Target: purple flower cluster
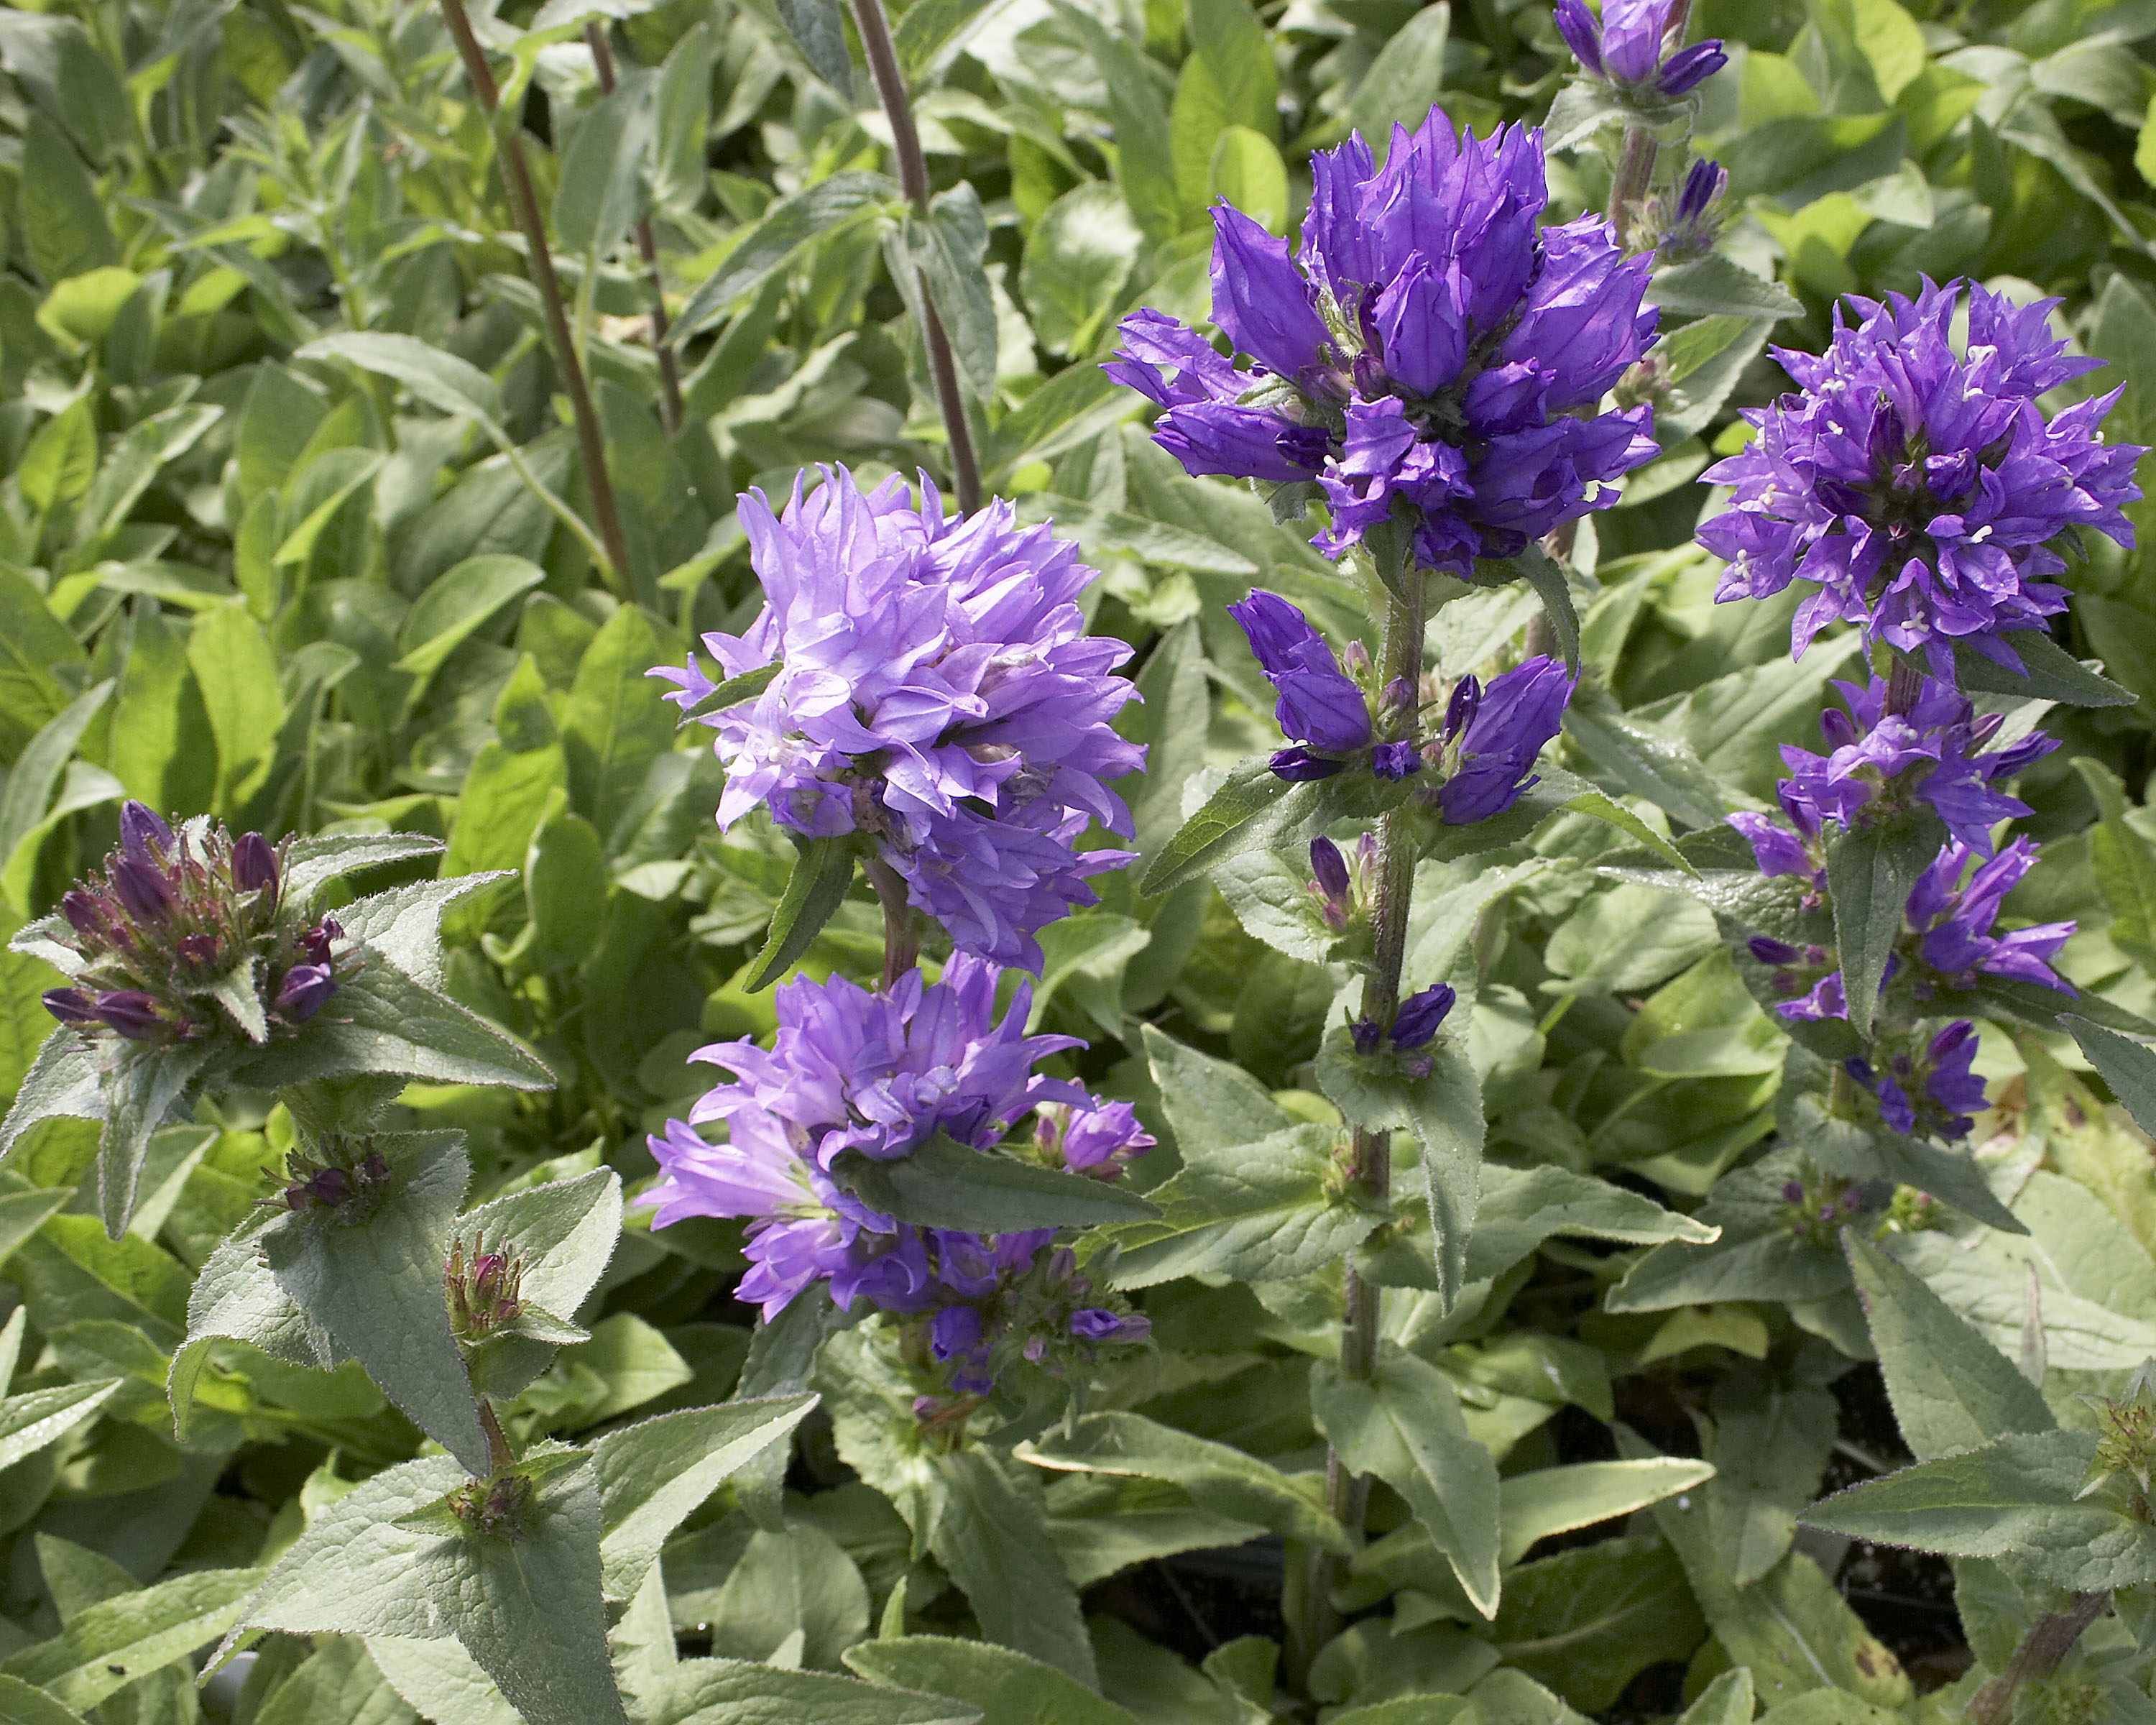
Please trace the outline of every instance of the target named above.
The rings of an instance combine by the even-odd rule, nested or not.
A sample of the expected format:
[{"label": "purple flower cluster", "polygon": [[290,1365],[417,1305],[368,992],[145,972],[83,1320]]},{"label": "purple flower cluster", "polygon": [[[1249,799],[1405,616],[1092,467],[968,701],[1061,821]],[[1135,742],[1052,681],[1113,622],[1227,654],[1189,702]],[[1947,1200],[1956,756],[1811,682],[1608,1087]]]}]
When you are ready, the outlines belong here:
[{"label": "purple flower cluster", "polygon": [[1604,0],[1599,22],[1581,0],[1557,0],[1556,23],[1565,41],[1588,74],[1631,95],[1671,100],[1686,95],[1727,62],[1721,40],[1707,40],[1665,55],[1672,27],[1689,8],[1689,0]]},{"label": "purple flower cluster", "polygon": [[44,1006],[59,1022],[90,1032],[108,1031],[131,1041],[190,1040],[208,1034],[222,1020],[214,993],[236,971],[246,974],[264,1004],[263,1023],[273,1029],[294,1027],[312,1019],[337,991],[336,943],[344,932],[332,918],[304,928],[283,914],[281,850],[255,832],[238,838],[198,822],[177,831],[144,804],[131,799],[121,809],[120,849],[107,857],[103,872],[63,894],[59,908],[68,932],[57,936],[78,955],[70,985],[45,992]]},{"label": "purple flower cluster", "polygon": [[[1048,1262],[1052,1229],[990,1236],[912,1226],[870,1209],[839,1184],[842,1155],[895,1161],[938,1133],[987,1153],[1030,1113],[1035,1119],[1034,1152],[1055,1167],[1106,1179],[1153,1144],[1127,1103],[1101,1103],[1077,1084],[1035,1072],[1043,1058],[1082,1045],[1070,1037],[1025,1035],[1031,989],[1021,983],[1001,1017],[995,1013],[996,969],[961,954],[933,985],[910,971],[888,993],[868,991],[835,975],[822,983],[802,976],[777,991],[778,1033],[768,1051],[746,1040],[700,1050],[696,1056],[734,1073],[649,1142],[664,1176],[646,1195],[659,1227],[689,1216],[748,1217],[747,1271],[737,1294],[772,1317],[818,1280],[841,1307],[860,1297],[891,1313],[928,1315],[937,1358],[966,1363],[1009,1327],[998,1315],[1012,1305],[1063,1312],[1056,1345],[1140,1337],[1143,1322],[1082,1303],[1092,1291],[1067,1265]],[[697,1127],[722,1125],[725,1142],[708,1142]],[[1103,1331],[1096,1311],[1123,1329]]]},{"label": "purple flower cluster", "polygon": [[1540,133],[1509,126],[1487,140],[1455,134],[1440,109],[1412,134],[1397,126],[1382,170],[1359,136],[1312,159],[1315,184],[1297,256],[1233,208],[1216,208],[1213,319],[1252,368],[1243,372],[1188,326],[1144,310],[1122,326],[1125,345],[1106,371],[1163,407],[1153,435],[1190,472],[1322,485],[1332,522],[1314,542],[1338,557],[1377,525],[1398,518],[1412,527],[1412,555],[1423,567],[1466,575],[1476,557],[1513,556],[1557,526],[1616,501],[1602,485],[1655,455],[1649,408],[1582,417],[1645,351],[1656,320],[1640,303],[1650,259],[1625,260],[1600,218],[1539,228],[1548,195]]},{"label": "purple flower cluster", "polygon": [[[1077,598],[1096,574],[1046,528],[1021,529],[999,500],[966,520],[947,519],[926,478],[918,509],[896,477],[865,495],[843,468],[805,497],[799,482],[782,519],[758,491],[741,496],[738,512],[767,603],[744,634],[707,634],[703,643],[728,680],[778,663],[778,675],[755,697],[701,717],[729,773],[717,815],[722,829],[762,804],[782,828],[810,839],[856,834],[906,882],[910,902],[942,923],[957,948],[1002,964],[1038,969],[1037,929],[1096,898],[1086,879],[1130,861],[1127,851],[1075,848],[1090,821],[1127,835],[1130,814],[1107,784],[1142,765],[1144,750],[1116,737],[1111,721],[1136,691],[1114,671],[1131,650],[1120,640],[1086,635]],[[654,671],[680,685],[675,701],[691,707],[718,685],[693,663]]]},{"label": "purple flower cluster", "polygon": [[[1574,685],[1560,663],[1539,655],[1482,685],[1471,674],[1453,688],[1437,735],[1419,734],[1414,694],[1406,686],[1372,694],[1357,681],[1299,608],[1273,593],[1255,590],[1228,608],[1244,631],[1260,667],[1276,691],[1276,718],[1293,744],[1272,756],[1270,768],[1281,778],[1301,783],[1331,778],[1364,757],[1376,776],[1397,782],[1430,768],[1434,780],[1424,793],[1447,824],[1468,824],[1503,813],[1535,779],[1528,772],[1540,751],[1558,732]],[[1368,676],[1367,655],[1358,655],[1357,668]]]},{"label": "purple flower cluster", "polygon": [[1986,1104],[1983,1081],[1971,1070],[1979,1040],[1970,1021],[1957,1020],[1937,1032],[1919,1050],[1887,1054],[1881,1070],[1861,1057],[1851,1056],[1843,1065],[1850,1077],[1874,1097],[1882,1124],[1903,1135],[1932,1135],[1948,1141],[1965,1136]]},{"label": "purple flower cluster", "polygon": [[[2066,567],[2055,544],[2071,527],[2089,528],[2131,547],[2134,536],[2119,506],[2141,495],[2132,478],[2139,448],[2102,443],[2097,427],[2120,392],[2090,398],[2046,420],[2036,398],[2102,364],[2068,357],[2047,326],[2050,300],[2017,308],[2003,295],[1957,281],[1878,304],[1851,296],[1861,320],[1851,327],[1839,310],[1825,355],[1774,351],[1802,391],[1743,415],[1758,434],[1746,449],[1703,474],[1705,482],[1735,487],[1731,509],[1701,526],[1699,542],[1728,562],[1717,598],[1768,598],[1799,578],[1818,587],[1797,608],[1792,643],[1798,653],[1837,618],[1950,675],[1957,642],[2018,671],[2020,662],[2001,635],[2035,628],[2066,608],[2066,592],[2048,578]],[[1958,357],[1949,336],[1966,285],[1966,354]]]},{"label": "purple flower cluster", "polygon": [[1825,756],[1786,745],[1780,752],[1792,776],[1779,786],[1782,804],[1804,834],[1815,835],[1829,820],[1847,829],[1891,816],[1912,798],[1930,806],[1958,843],[1988,856],[1991,852],[1990,829],[1998,821],[2030,813],[2027,804],[1993,788],[2057,747],[2056,740],[2034,732],[2008,747],[1980,753],[2004,722],[1999,714],[1978,717],[1971,702],[1950,684],[1922,676],[1903,664],[1891,679],[1871,678],[1866,686],[1836,680],[1846,712],[1830,708],[1821,716],[1820,729],[1830,749]]}]

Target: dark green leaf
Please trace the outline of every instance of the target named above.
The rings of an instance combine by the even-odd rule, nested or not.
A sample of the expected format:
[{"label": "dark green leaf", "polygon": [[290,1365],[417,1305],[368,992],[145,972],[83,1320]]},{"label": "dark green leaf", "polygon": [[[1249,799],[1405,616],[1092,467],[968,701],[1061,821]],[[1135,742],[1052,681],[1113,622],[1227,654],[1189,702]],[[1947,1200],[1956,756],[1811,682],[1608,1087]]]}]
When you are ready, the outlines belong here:
[{"label": "dark green leaf", "polygon": [[855,169],[836,173],[773,204],[726,255],[721,264],[696,289],[674,326],[675,340],[683,341],[705,329],[737,300],[753,291],[809,244],[832,235],[855,223],[879,216],[897,195],[896,183],[882,175]]},{"label": "dark green leaf", "polygon": [[2156,1051],[2075,1014],[2061,1014],[2056,1021],[2072,1034],[2122,1105],[2145,1132],[2156,1132]]},{"label": "dark green leaf", "polygon": [[1827,875],[1851,1026],[1860,1039],[1868,1038],[1880,989],[1893,947],[1906,926],[1907,900],[1919,875],[1937,854],[1938,835],[1934,826],[1907,818],[1841,832],[1828,844]]},{"label": "dark green leaf", "polygon": [[834,1165],[833,1177],[873,1209],[918,1226],[990,1233],[1132,1221],[1160,1214],[1158,1208],[1135,1192],[1110,1183],[963,1146],[940,1132],[903,1156],[888,1162],[845,1154]]},{"label": "dark green leaf", "polygon": [[1140,891],[1149,896],[1163,896],[1187,880],[1200,878],[1212,865],[1245,851],[1283,839],[1316,812],[1317,785],[1292,784],[1274,774],[1265,759],[1245,762],[1177,832],[1146,873]]},{"label": "dark green leaf", "polygon": [[801,846],[779,902],[774,910],[764,945],[757,956],[744,988],[752,993],[776,982],[808,948],[844,901],[853,880],[855,855],[849,838],[814,839]]},{"label": "dark green leaf", "polygon": [[2019,675],[1982,655],[1958,644],[1955,650],[1956,678],[1961,687],[1973,691],[2051,701],[2076,706],[2131,706],[2137,701],[2134,694],[2078,661],[2041,630],[2016,631],[2000,639],[2021,661],[2025,672]]},{"label": "dark green leaf", "polygon": [[844,1655],[848,1666],[876,1683],[949,1696],[978,1708],[983,1719],[1025,1721],[1027,1725],[1131,1725],[1131,1714],[1055,1666],[993,1644],[916,1635],[895,1640],[864,1642]]},{"label": "dark green leaf", "polygon": [[774,662],[723,680],[701,697],[681,708],[679,719],[683,721],[722,711],[752,701],[762,694],[784,668],[779,661]]},{"label": "dark green leaf", "polygon": [[1096,1682],[1093,1651],[1076,1596],[1047,1532],[1040,1476],[990,1447],[975,1445],[934,1458],[944,1491],[943,1506],[930,1542],[935,1556],[965,1593],[987,1639],[1052,1666],[1081,1683]]}]

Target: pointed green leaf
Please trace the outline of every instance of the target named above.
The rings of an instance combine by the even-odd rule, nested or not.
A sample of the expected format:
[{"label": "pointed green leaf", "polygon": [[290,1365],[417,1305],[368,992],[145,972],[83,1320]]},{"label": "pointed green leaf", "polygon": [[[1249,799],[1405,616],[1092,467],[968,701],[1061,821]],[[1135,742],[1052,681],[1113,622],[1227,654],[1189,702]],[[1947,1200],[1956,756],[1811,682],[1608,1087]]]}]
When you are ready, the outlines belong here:
[{"label": "pointed green leaf", "polygon": [[844,899],[854,876],[854,851],[849,839],[842,837],[811,839],[801,847],[745,988],[751,993],[773,984],[803,953]]},{"label": "pointed green leaf", "polygon": [[1040,1476],[985,1446],[972,1446],[934,1458],[946,1495],[930,1543],[936,1558],[964,1591],[987,1639],[1044,1661],[1087,1686],[1096,1682],[1093,1655],[1077,1598],[1047,1532]]},{"label": "pointed green leaf", "polygon": [[0,1669],[44,1689],[70,1707],[90,1708],[149,1673],[218,1638],[237,1620],[244,1600],[263,1576],[258,1569],[212,1569],[183,1573],[151,1588],[103,1600],[79,1612],[59,1636],[15,1654]]},{"label": "pointed green leaf", "polygon": [[845,1662],[866,1679],[893,1687],[945,1695],[978,1708],[984,1720],[1026,1721],[1026,1725],[1133,1725],[1132,1714],[1056,1667],[994,1644],[927,1635],[865,1642],[845,1653]]},{"label": "pointed green leaf", "polygon": [[840,1157],[833,1167],[834,1178],[873,1209],[919,1226],[987,1233],[1014,1232],[1038,1228],[1083,1227],[1158,1216],[1159,1209],[1137,1193],[1121,1185],[965,1147],[940,1132],[902,1157],[886,1162],[851,1154]]},{"label": "pointed green leaf", "polygon": [[1851,1027],[1859,1038],[1868,1038],[1878,993],[1893,947],[1905,927],[1907,896],[1938,849],[1936,824],[1905,819],[1844,831],[1828,845],[1828,882]]}]

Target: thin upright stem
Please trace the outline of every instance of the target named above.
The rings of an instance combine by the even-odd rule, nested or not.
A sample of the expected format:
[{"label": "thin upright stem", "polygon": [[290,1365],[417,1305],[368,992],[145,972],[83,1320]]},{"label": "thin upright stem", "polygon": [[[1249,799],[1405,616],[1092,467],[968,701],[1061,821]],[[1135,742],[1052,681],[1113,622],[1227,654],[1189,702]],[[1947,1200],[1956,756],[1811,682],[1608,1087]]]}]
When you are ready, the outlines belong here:
[{"label": "thin upright stem", "polygon": [[2076,1592],[2067,1611],[2046,1615],[2030,1628],[2001,1671],[1985,1682],[1969,1703],[1964,1714],[1972,1725],[2005,1725],[2011,1715],[2014,1693],[2023,1681],[2046,1676],[2054,1671],[2087,1628],[2112,1605],[2110,1591]]},{"label": "thin upright stem", "polygon": [[515,1456],[490,1402],[483,1395],[475,1398],[476,1409],[488,1442],[492,1471],[498,1475],[514,1465]]},{"label": "thin upright stem", "polygon": [[885,924],[885,954],[883,986],[887,992],[918,963],[920,939],[919,919],[911,905],[904,881],[890,865],[875,857],[864,859],[864,870],[882,909]]},{"label": "thin upright stem", "polygon": [[[930,190],[927,164],[911,114],[909,99],[881,0],[851,0],[852,12],[881,105],[892,131],[894,155],[902,188],[918,219],[928,219]],[[935,306],[925,275],[916,286],[924,311],[924,337],[929,366],[948,444],[953,484],[961,515],[971,514],[981,501],[980,476],[953,353]]]},{"label": "thin upright stem", "polygon": [[516,123],[499,123],[500,95],[484,52],[473,31],[462,0],[441,0],[443,12],[465,67],[467,77],[495,131],[512,214],[526,239],[528,270],[541,300],[556,366],[570,400],[580,452],[606,560],[600,574],[619,598],[629,598],[628,557],[604,455],[604,441],[583,367],[578,359],[536,197]]},{"label": "thin upright stem", "polygon": [[[633,234],[650,284],[652,304],[649,316],[651,339],[660,382],[660,413],[665,429],[670,438],[679,430],[684,415],[677,359],[668,340],[669,323],[665,306],[663,280],[658,263],[654,236],[648,215],[635,223]],[[603,18],[593,18],[586,24],[585,40],[593,57],[598,85],[603,95],[612,95],[617,80]]]},{"label": "thin upright stem", "polygon": [[[1659,148],[1653,134],[1642,126],[1634,125],[1625,130],[1612,184],[1608,213],[1620,247],[1630,250],[1632,230],[1650,187]],[[1661,46],[1661,57],[1665,59],[1682,44],[1688,26],[1691,0],[1679,0],[1668,18]]]},{"label": "thin upright stem", "polygon": [[[1407,811],[1396,809],[1381,819],[1378,834],[1378,865],[1372,907],[1373,953],[1362,995],[1362,1017],[1389,1029],[1398,1010],[1412,895],[1415,849]],[[1424,629],[1426,575],[1411,566],[1403,572],[1400,593],[1389,594],[1381,645],[1380,675],[1385,685],[1404,680],[1412,687],[1420,680]],[[1287,1649],[1291,1680],[1298,1688],[1317,1651],[1339,1627],[1331,1599],[1338,1559],[1315,1548],[1310,1553]],[[1340,1371],[1349,1378],[1368,1378],[1376,1368],[1381,1326],[1381,1288],[1364,1278],[1352,1257],[1344,1271]],[[1391,1133],[1358,1127],[1352,1136],[1350,1175],[1368,1201],[1381,1208],[1389,1198]],[[1327,1507],[1350,1531],[1359,1531],[1367,1512],[1370,1484],[1327,1447]]]}]

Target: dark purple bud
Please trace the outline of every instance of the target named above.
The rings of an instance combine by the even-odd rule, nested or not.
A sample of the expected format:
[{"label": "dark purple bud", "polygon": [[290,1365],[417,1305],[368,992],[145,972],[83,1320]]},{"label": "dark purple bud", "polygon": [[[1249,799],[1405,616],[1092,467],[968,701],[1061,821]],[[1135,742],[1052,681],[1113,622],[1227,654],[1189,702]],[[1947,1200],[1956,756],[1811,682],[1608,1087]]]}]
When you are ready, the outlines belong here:
[{"label": "dark purple bud", "polygon": [[1600,51],[1600,28],[1581,0],[1559,0],[1555,10],[1555,20],[1561,35],[1584,69],[1598,78],[1606,75]]},{"label": "dark purple bud", "polygon": [[1702,217],[1727,186],[1727,174],[1717,162],[1702,157],[1692,163],[1683,182],[1676,213],[1680,223],[1692,223]]},{"label": "dark purple bud", "polygon": [[1358,1054],[1368,1055],[1374,1053],[1383,1034],[1373,1019],[1363,1018],[1353,1022],[1350,1026],[1353,1045]]},{"label": "dark purple bud", "polygon": [[1448,701],[1443,730],[1445,740],[1449,742],[1472,722],[1480,704],[1481,691],[1479,680],[1471,673],[1455,685]]},{"label": "dark purple bud", "polygon": [[361,1163],[362,1173],[370,1183],[377,1183],[388,1178],[389,1170],[386,1161],[378,1151],[370,1151]]},{"label": "dark purple bud", "polygon": [[1412,709],[1416,704],[1416,690],[1414,685],[1404,677],[1394,679],[1386,684],[1382,694],[1383,704],[1388,708],[1397,711]]},{"label": "dark purple bud", "polygon": [[1150,1333],[1150,1320],[1141,1315],[1123,1317],[1105,1309],[1088,1308],[1072,1313],[1069,1322],[1072,1334],[1086,1343],[1135,1342],[1145,1339]]},{"label": "dark purple bud", "polygon": [[221,944],[217,936],[205,932],[186,936],[177,943],[178,956],[190,968],[198,971],[208,971],[216,967],[221,957]]},{"label": "dark purple bud", "polygon": [[1844,480],[1820,475],[1815,479],[1814,490],[1818,500],[1837,515],[1862,517],[1871,506],[1871,501],[1862,490]]},{"label": "dark purple bud", "polygon": [[285,974],[275,1000],[280,1012],[288,1019],[297,1024],[311,1019],[336,992],[336,984],[328,967],[318,964],[294,965]]},{"label": "dark purple bud", "polygon": [[63,915],[78,934],[88,937],[96,937],[104,932],[104,918],[100,901],[90,894],[80,889],[73,889],[63,895],[59,906]]},{"label": "dark purple bud", "polygon": [[1797,948],[1786,943],[1765,936],[1755,936],[1748,940],[1748,947],[1753,957],[1763,964],[1773,966],[1786,965],[1794,963],[1799,956]]},{"label": "dark purple bud", "polygon": [[1979,762],[1989,781],[2013,777],[2060,746],[2057,739],[2041,732],[2033,732],[2012,745],[1982,757]]},{"label": "dark purple bud", "polygon": [[139,801],[130,799],[123,804],[120,822],[123,848],[127,856],[141,860],[158,860],[174,846],[174,836],[169,826],[149,808]]},{"label": "dark purple bud", "polygon": [[112,868],[111,885],[122,906],[138,924],[157,925],[165,921],[179,901],[170,880],[161,868],[131,855],[121,857]]},{"label": "dark purple bud", "polygon": [[1400,1005],[1391,1036],[1395,1048],[1406,1051],[1420,1047],[1430,1041],[1456,1001],[1455,991],[1442,983],[1412,996]]},{"label": "dark purple bud", "polygon": [[299,934],[298,942],[311,964],[322,966],[330,965],[331,942],[343,937],[344,931],[334,919],[326,917],[319,923]]},{"label": "dark purple bud", "polygon": [[1372,767],[1377,776],[1390,781],[1399,781],[1419,770],[1421,763],[1419,754],[1412,741],[1404,740],[1378,744],[1372,752]]},{"label": "dark purple bud", "polygon": [[274,894],[279,884],[279,870],[274,850],[260,834],[249,832],[242,835],[234,846],[230,864],[234,884],[240,891],[251,892],[267,891]]},{"label": "dark purple bud", "polygon": [[1840,1199],[1839,1207],[1842,1214],[1848,1215],[1856,1214],[1861,1207],[1861,1202],[1859,1194],[1852,1189],[1844,1193]]},{"label": "dark purple bud", "polygon": [[342,1205],[352,1197],[352,1185],[350,1175],[341,1168],[326,1168],[315,1172],[299,1189],[316,1201],[333,1208]]},{"label": "dark purple bud", "polygon": [[44,1007],[54,1018],[63,1024],[80,1025],[100,1022],[95,1003],[81,990],[72,987],[47,990],[43,996]]},{"label": "dark purple bud", "polygon": [[1866,439],[1866,453],[1872,473],[1883,477],[1904,459],[1908,444],[1907,428],[1897,409],[1888,401],[1881,398],[1876,408]]},{"label": "dark purple bud", "polygon": [[1942,1060],[1958,1049],[1975,1033],[1974,1024],[1966,1019],[1949,1024],[1937,1034],[1931,1041],[1928,1050],[1930,1059],[1935,1063]]},{"label": "dark purple bud", "polygon": [[1851,1078],[1859,1084],[1869,1088],[1873,1086],[1875,1076],[1873,1070],[1870,1064],[1861,1057],[1851,1055],[1843,1061],[1844,1069]]},{"label": "dark purple bud", "polygon": [[1683,96],[1727,64],[1727,57],[1720,39],[1708,39],[1681,50],[1664,64],[1658,80],[1663,95],[1673,99]]},{"label": "dark purple bud", "polygon": [[1312,840],[1310,851],[1312,870],[1317,885],[1327,901],[1345,901],[1350,891],[1350,875],[1342,852],[1329,838],[1321,836]]},{"label": "dark purple bud", "polygon": [[1994,712],[1975,717],[1970,722],[1970,736],[1972,746],[1979,747],[1991,739],[2005,724],[2005,715]]},{"label": "dark purple bud", "polygon": [[1782,1190],[1782,1195],[1785,1202],[1794,1204],[1801,1203],[1805,1196],[1801,1182],[1793,1179],[1785,1183]]},{"label": "dark purple bud", "polygon": [[1276,776],[1292,783],[1326,779],[1342,771],[1344,762],[1317,754],[1307,747],[1299,745],[1276,752],[1270,762],[1270,770]]},{"label": "dark purple bud", "polygon": [[131,1040],[150,1040],[160,1034],[167,1027],[157,1003],[151,995],[135,989],[100,993],[96,1000],[96,1014],[116,1032]]}]

